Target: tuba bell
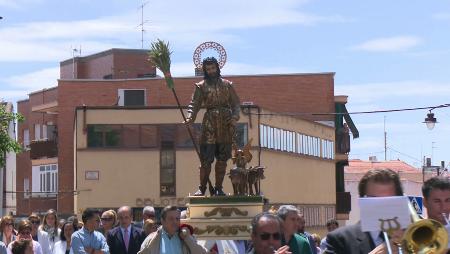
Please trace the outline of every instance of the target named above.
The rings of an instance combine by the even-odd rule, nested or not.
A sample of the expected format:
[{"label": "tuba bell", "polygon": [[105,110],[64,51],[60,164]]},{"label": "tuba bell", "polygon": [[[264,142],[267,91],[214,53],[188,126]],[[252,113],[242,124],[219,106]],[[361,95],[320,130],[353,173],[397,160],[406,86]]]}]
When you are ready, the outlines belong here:
[{"label": "tuba bell", "polygon": [[448,243],[448,234],[446,228],[439,222],[435,220],[431,219],[420,219],[410,202],[408,205],[411,214],[412,224],[410,224],[404,233],[401,242],[401,246],[402,250],[406,253],[434,254],[438,254],[445,253]]}]

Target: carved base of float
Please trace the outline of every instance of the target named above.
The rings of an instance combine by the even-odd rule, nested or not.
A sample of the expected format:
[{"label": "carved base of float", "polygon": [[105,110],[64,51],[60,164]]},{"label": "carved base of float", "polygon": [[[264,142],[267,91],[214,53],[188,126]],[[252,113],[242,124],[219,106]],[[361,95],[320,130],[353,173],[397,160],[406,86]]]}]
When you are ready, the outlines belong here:
[{"label": "carved base of float", "polygon": [[199,197],[189,196],[187,205],[188,209],[187,214],[188,218],[181,221],[181,223],[185,223],[193,226],[196,237],[201,240],[219,239],[234,240],[245,240],[250,239],[251,229],[251,221],[253,217],[263,211],[264,197],[260,196],[227,196]]}]

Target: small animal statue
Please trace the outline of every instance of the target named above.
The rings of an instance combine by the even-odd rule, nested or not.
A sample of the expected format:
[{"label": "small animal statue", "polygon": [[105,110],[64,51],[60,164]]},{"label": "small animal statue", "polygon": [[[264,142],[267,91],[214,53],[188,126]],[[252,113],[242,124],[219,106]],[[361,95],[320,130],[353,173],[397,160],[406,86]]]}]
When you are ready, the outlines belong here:
[{"label": "small animal statue", "polygon": [[234,166],[230,171],[229,176],[231,180],[233,188],[233,195],[247,195],[248,193],[247,187],[248,181],[248,170],[246,167],[247,163],[252,160],[252,154],[250,153],[250,149],[252,140],[251,138],[248,143],[244,147],[243,149],[239,149],[233,144],[234,155],[232,159]]},{"label": "small animal statue", "polygon": [[229,177],[230,177],[233,188],[233,195],[247,195],[247,183],[246,185],[247,179],[247,170],[235,167],[234,167],[230,170]]},{"label": "small animal statue", "polygon": [[[249,195],[258,195],[260,194],[260,190],[259,186],[260,180],[261,180],[265,178],[264,173],[264,168],[266,168],[261,166],[258,166],[254,167],[250,167],[248,170],[248,177],[247,175],[248,183]],[[252,186],[254,186],[255,192],[253,192],[253,190]]]}]

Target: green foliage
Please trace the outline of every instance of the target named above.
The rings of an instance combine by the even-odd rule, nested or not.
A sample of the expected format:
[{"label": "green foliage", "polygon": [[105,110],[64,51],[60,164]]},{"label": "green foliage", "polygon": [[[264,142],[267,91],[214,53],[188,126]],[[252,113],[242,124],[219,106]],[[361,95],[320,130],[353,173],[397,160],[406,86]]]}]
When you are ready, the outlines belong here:
[{"label": "green foliage", "polygon": [[11,122],[17,121],[21,122],[25,118],[21,115],[16,113],[11,113],[6,111],[6,105],[0,105],[0,167],[3,167],[5,164],[5,157],[6,153],[11,152],[15,152],[17,153],[22,151],[21,145],[13,138],[9,137],[9,126]]},{"label": "green foliage", "polygon": [[167,85],[170,89],[174,89],[174,83],[171,74],[170,70],[171,62],[170,56],[172,53],[169,48],[169,42],[165,43],[165,42],[159,39],[156,40],[158,41],[151,43],[151,48],[149,52],[149,59],[164,75]]}]

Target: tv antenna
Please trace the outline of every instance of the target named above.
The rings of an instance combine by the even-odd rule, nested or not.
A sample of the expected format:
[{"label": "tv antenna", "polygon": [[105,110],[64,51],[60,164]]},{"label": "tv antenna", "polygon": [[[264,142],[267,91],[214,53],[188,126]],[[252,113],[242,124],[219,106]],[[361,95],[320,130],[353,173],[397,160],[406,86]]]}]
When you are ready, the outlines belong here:
[{"label": "tv antenna", "polygon": [[148,4],[148,0],[147,2],[143,2],[139,7],[140,10],[141,8],[141,23],[137,26],[141,28],[141,47],[143,50],[144,46],[144,32],[145,34],[144,24],[145,24],[150,21],[148,20],[144,20],[144,7]]}]

